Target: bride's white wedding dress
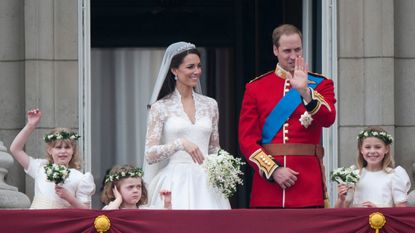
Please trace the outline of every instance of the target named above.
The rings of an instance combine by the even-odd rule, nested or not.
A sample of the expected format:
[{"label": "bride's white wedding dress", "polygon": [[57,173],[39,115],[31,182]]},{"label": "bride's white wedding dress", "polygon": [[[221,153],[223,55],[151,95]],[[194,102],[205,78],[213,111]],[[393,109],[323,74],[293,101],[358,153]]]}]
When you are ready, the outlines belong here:
[{"label": "bride's white wedding dress", "polygon": [[164,205],[159,193],[163,189],[172,191],[172,209],[230,209],[229,201],[219,192],[208,184],[207,172],[198,164],[194,162],[189,154],[185,151],[179,138],[185,138],[197,145],[205,157],[209,154],[216,154],[219,149],[218,120],[218,112],[216,100],[193,92],[193,96],[196,110],[195,117],[195,122],[192,122],[184,111],[179,93],[176,89],[172,94],[158,101],[152,105],[149,114],[145,156],[150,165],[145,169],[145,173],[150,172],[156,168],[157,172],[153,178],[149,181],[144,177],[147,182],[149,182],[148,191],[149,205],[162,209]]}]

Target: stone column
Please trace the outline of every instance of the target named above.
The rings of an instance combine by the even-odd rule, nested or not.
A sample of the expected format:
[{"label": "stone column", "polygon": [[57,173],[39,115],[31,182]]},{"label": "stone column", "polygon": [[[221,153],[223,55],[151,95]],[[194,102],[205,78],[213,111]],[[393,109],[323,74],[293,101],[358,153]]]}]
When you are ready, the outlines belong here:
[{"label": "stone column", "polygon": [[356,163],[357,149],[356,135],[364,128],[370,125],[380,126],[395,136],[395,83],[394,36],[394,1],[388,0],[338,0],[338,67],[339,71],[338,85],[338,97],[339,149],[339,166],[346,166]]},{"label": "stone column", "polygon": [[[394,32],[395,36],[395,81],[396,99],[395,114],[397,123],[395,136],[396,158],[396,163],[404,167],[408,173],[412,180],[412,189],[414,189],[415,175],[415,149],[414,145],[415,135],[415,110],[414,106],[415,92],[415,49],[414,45],[415,37],[415,16],[413,13],[415,10],[415,2],[411,0],[401,0],[399,1],[394,1],[395,5],[395,28]],[[412,199],[412,204],[415,205],[415,199]],[[411,197],[415,198],[415,193],[413,192]]]},{"label": "stone column", "polygon": [[17,188],[9,185],[4,182],[4,179],[8,172],[8,168],[13,164],[13,159],[11,155],[7,153],[7,150],[2,141],[0,141],[0,208],[26,208],[30,207],[30,201],[28,197],[22,193],[18,192]]},{"label": "stone column", "polygon": [[[0,94],[0,140],[8,147],[13,139],[25,123],[24,113],[25,115],[25,73],[24,69],[25,65],[24,22],[24,0],[1,0],[0,5]],[[25,192],[25,173],[19,164],[16,164],[8,170],[7,182],[16,187],[23,192]],[[6,167],[0,163],[0,167]]]}]

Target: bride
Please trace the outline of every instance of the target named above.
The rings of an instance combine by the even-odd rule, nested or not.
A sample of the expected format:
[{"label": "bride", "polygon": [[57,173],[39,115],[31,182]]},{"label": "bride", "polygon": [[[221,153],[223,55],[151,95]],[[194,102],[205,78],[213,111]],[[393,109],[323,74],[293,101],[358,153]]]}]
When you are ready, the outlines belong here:
[{"label": "bride", "polygon": [[229,201],[218,191],[209,186],[207,173],[201,166],[207,154],[216,154],[220,147],[218,129],[218,108],[215,100],[201,94],[199,79],[201,75],[201,69],[200,54],[193,44],[184,42],[178,42],[171,45],[166,49],[150,102],[149,109],[147,132],[145,147],[145,155],[146,161],[144,165],[145,173],[144,179],[149,183],[149,201],[151,206],[163,208],[163,202],[159,194],[161,190],[170,190],[172,194],[172,209],[230,209]]}]

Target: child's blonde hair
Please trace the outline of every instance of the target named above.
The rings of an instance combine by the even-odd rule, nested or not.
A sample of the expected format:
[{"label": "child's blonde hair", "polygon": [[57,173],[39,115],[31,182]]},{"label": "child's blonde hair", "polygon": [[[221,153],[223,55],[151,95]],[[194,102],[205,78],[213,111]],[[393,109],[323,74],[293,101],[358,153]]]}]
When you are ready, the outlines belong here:
[{"label": "child's blonde hair", "polygon": [[130,165],[124,165],[122,166],[116,165],[108,173],[105,178],[105,182],[103,190],[101,196],[101,202],[107,205],[108,204],[115,199],[113,191],[115,185],[119,191],[120,189],[120,181],[125,178],[134,177],[140,178],[142,187],[141,192],[141,197],[137,204],[136,204],[138,208],[141,205],[147,204],[148,197],[147,194],[147,190],[144,183],[143,178],[142,180],[143,173],[141,169]]},{"label": "child's blonde hair", "polygon": [[[73,168],[79,170],[81,167],[81,161],[80,154],[77,142],[77,139],[80,137],[70,129],[68,128],[55,128],[44,137],[45,141],[47,145],[46,151],[47,155],[47,158],[50,163],[54,163],[53,159],[51,154],[48,153],[49,149],[49,148],[53,148],[60,145],[67,145],[71,146],[73,150],[73,154],[71,159],[69,162],[68,166],[69,168]],[[77,136],[73,139],[65,137],[61,139],[55,137],[56,134],[57,135],[61,135],[67,133],[70,135],[75,135]],[[49,140],[47,138],[51,136],[54,135],[53,139]]]},{"label": "child's blonde hair", "polygon": [[359,170],[367,166],[367,161],[363,158],[363,154],[361,152],[362,147],[364,140],[365,139],[369,137],[375,137],[383,141],[388,150],[382,162],[382,168],[385,172],[389,172],[391,170],[387,168],[394,168],[394,160],[391,154],[391,150],[390,145],[392,144],[393,140],[392,136],[383,129],[379,127],[369,127],[359,133],[358,138],[358,142],[357,146],[358,152],[358,157],[357,162]]}]

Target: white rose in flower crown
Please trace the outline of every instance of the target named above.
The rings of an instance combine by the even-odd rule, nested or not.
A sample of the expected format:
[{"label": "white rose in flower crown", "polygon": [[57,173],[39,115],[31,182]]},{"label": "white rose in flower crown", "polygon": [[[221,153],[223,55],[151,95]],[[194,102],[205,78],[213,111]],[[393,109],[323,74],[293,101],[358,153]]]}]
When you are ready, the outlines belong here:
[{"label": "white rose in flower crown", "polygon": [[206,159],[202,166],[206,169],[208,174],[209,184],[220,192],[224,194],[224,196],[228,198],[232,196],[236,192],[237,184],[243,185],[243,181],[240,176],[244,174],[239,170],[241,165],[245,164],[240,158],[236,158],[224,150],[219,150],[217,155],[209,155]]}]

